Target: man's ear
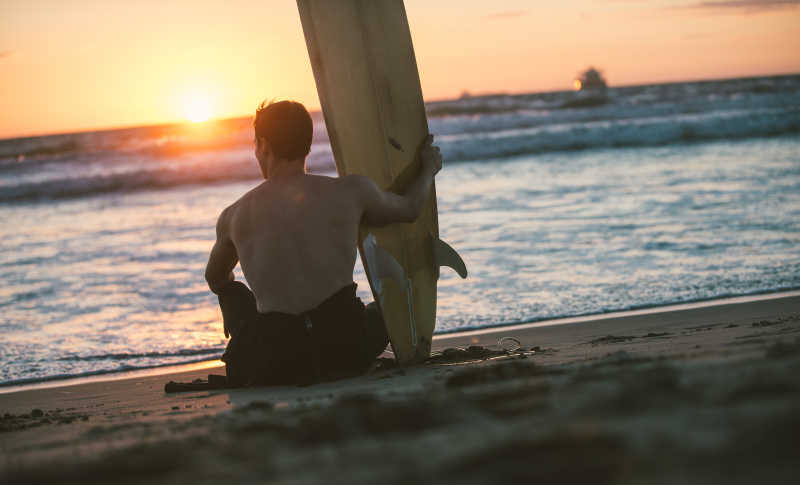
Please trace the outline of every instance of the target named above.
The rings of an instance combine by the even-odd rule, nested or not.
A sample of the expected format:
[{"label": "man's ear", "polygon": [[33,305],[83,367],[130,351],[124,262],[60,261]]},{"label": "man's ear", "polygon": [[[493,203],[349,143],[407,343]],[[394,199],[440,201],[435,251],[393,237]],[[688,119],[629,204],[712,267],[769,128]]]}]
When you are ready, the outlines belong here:
[{"label": "man's ear", "polygon": [[256,136],[256,145],[257,149],[260,153],[264,151],[266,149],[268,149],[268,144],[265,138],[258,136]]}]

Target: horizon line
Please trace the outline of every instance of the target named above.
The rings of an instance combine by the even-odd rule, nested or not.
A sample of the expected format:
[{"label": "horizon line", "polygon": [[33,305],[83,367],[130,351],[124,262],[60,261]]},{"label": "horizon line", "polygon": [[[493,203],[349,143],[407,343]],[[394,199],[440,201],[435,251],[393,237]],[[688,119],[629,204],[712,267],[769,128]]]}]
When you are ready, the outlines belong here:
[{"label": "horizon line", "polygon": [[[231,116],[211,118],[205,121],[196,123],[186,120],[174,120],[159,122],[146,122],[142,124],[112,125],[83,128],[71,131],[36,132],[16,134],[9,136],[0,136],[0,142],[31,138],[41,138],[53,136],[118,131],[138,128],[161,127],[173,125],[196,124],[200,125],[205,124],[231,121],[253,116],[251,113]],[[635,87],[689,83],[731,81],[760,78],[800,76],[800,71],[793,72],[714,78],[692,78],[676,81],[658,81],[643,83],[624,84],[609,86],[609,89]],[[474,98],[509,95],[542,94],[565,92],[570,92],[572,89],[559,89],[557,90],[522,91],[492,91],[472,93],[468,90],[461,91],[469,93]],[[455,96],[451,97],[428,99],[423,99],[424,103],[434,103],[458,100],[459,98]],[[309,110],[310,114],[321,112],[320,106]]]}]

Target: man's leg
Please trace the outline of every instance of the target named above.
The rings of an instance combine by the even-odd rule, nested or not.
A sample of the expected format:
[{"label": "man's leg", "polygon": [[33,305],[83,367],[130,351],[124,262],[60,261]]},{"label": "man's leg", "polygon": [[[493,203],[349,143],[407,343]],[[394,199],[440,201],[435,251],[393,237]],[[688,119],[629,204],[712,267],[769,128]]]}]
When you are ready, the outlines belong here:
[{"label": "man's leg", "polygon": [[238,281],[233,281],[227,285],[220,291],[218,296],[223,318],[225,337],[237,335],[247,321],[250,321],[257,313],[256,301],[253,294],[246,285]]},{"label": "man's leg", "polygon": [[364,346],[365,352],[365,356],[370,362],[383,353],[389,341],[384,322],[381,314],[376,303],[372,302],[366,306],[364,311],[366,324],[366,337]]},{"label": "man's leg", "polygon": [[229,386],[237,387],[249,384],[252,379],[249,371],[252,365],[249,361],[250,354],[248,350],[249,344],[245,336],[243,341],[240,334],[247,323],[253,319],[257,313],[255,298],[247,286],[240,282],[234,281],[225,286],[218,294],[223,318],[225,336],[231,338],[221,359],[226,363],[226,374]]}]

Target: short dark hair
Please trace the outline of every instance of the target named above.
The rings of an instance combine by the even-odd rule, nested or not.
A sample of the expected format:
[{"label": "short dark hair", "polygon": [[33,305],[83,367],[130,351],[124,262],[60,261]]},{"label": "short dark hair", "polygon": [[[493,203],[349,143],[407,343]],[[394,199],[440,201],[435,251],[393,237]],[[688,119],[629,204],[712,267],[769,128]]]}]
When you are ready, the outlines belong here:
[{"label": "short dark hair", "polygon": [[279,158],[290,159],[303,158],[309,154],[313,131],[313,125],[311,117],[305,107],[300,103],[292,101],[269,102],[263,101],[257,109],[254,123],[254,127],[256,136],[266,139],[274,155]]}]

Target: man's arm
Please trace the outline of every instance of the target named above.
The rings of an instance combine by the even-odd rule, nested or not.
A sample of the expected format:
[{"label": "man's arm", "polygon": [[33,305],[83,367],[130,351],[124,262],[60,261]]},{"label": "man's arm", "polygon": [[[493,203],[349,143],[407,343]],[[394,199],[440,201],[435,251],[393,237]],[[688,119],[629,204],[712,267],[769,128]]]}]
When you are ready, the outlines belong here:
[{"label": "man's arm", "polygon": [[380,189],[371,179],[361,176],[353,176],[351,183],[355,184],[363,209],[364,222],[373,225],[382,225],[399,222],[412,222],[417,219],[429,195],[435,175],[442,167],[442,158],[438,147],[432,145],[434,136],[428,135],[417,150],[417,155],[420,160],[420,172],[408,187],[403,194],[397,194]]},{"label": "man's arm", "polygon": [[205,278],[212,292],[218,293],[230,282],[234,280],[234,276],[232,271],[238,261],[238,255],[229,234],[229,210],[225,209],[220,216],[217,222],[216,231],[217,238],[210,254],[205,273]]}]

